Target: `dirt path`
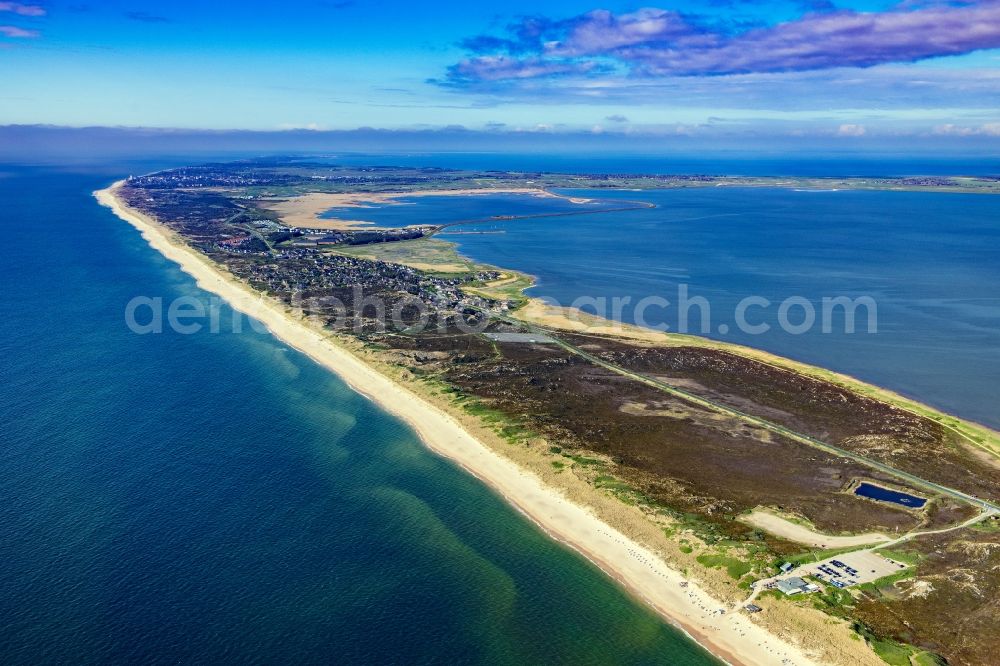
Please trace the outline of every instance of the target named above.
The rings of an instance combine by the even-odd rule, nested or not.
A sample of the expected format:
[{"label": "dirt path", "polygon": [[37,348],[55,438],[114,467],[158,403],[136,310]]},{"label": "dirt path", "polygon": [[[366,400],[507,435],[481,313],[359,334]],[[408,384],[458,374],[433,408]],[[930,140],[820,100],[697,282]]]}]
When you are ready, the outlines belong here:
[{"label": "dirt path", "polygon": [[740,520],[778,536],[813,547],[827,549],[866,545],[869,544],[889,542],[892,538],[885,534],[876,532],[845,536],[827,535],[791,521],[769,512],[757,509],[748,516],[741,517]]}]

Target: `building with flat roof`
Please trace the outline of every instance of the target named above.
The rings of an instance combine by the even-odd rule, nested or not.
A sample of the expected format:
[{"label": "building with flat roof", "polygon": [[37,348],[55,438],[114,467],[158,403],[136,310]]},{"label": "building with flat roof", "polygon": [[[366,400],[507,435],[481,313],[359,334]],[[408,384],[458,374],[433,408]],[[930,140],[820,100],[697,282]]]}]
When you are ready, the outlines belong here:
[{"label": "building with flat roof", "polygon": [[808,583],[800,577],[797,576],[777,581],[776,586],[782,592],[789,596],[800,593],[806,592],[815,586]]}]

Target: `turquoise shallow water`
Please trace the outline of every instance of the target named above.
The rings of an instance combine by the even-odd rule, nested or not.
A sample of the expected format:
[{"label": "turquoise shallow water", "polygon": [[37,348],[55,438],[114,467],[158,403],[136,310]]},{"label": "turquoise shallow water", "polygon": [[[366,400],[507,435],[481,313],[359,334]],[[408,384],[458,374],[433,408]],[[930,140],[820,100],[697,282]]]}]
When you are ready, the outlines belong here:
[{"label": "turquoise shallow water", "polygon": [[125,173],[150,169],[130,164],[78,172],[0,166],[4,317],[0,318],[0,454],[1,660],[6,664],[71,663],[433,663],[714,664],[701,649],[632,600],[583,558],[552,541],[478,482],[423,448],[408,428],[375,408],[327,372],[265,333],[135,335],[125,327],[124,306],[134,296],[203,296],[190,279],[148,247],[133,229],[93,202],[90,192]]}]

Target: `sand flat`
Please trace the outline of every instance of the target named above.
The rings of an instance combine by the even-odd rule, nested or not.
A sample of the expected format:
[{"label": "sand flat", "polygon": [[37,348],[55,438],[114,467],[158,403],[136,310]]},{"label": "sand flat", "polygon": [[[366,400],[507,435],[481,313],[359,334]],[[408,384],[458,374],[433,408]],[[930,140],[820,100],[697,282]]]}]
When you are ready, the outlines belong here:
[{"label": "sand flat", "polygon": [[[486,195],[493,194],[524,194],[541,197],[566,198],[539,188],[483,188],[477,189],[426,190],[407,192],[365,193],[310,193],[273,202],[261,202],[261,206],[279,214],[284,224],[294,227],[336,230],[349,230],[372,226],[371,221],[337,218],[319,218],[321,214],[332,208],[363,208],[367,206],[390,203],[404,197]],[[572,203],[586,203],[588,199],[568,198]]]}]

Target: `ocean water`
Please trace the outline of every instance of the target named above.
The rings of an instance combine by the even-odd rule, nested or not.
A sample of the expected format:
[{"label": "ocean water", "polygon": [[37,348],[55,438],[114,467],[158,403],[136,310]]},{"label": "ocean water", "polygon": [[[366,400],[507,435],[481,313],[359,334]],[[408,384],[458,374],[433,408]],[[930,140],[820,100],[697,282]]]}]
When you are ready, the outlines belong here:
[{"label": "ocean water", "polygon": [[[569,306],[579,298],[604,299],[605,305],[583,302],[584,310],[614,316],[613,298],[632,299],[619,309],[622,321],[636,322],[641,299],[652,296],[668,300],[669,306],[651,305],[641,312],[645,324],[679,330],[683,286],[690,303],[685,331],[752,346],[849,374],[1000,429],[996,391],[1000,375],[1000,196],[869,191],[807,192],[776,188],[694,188],[652,192],[564,191],[575,196],[638,199],[655,203],[657,208],[593,215],[493,222],[451,230],[490,231],[503,233],[441,235],[458,243],[461,252],[475,259],[533,274],[540,280],[530,293]],[[823,331],[823,298],[872,298],[876,320],[870,328],[867,308],[858,308],[854,333],[848,332],[842,309],[833,308]],[[747,297],[767,299],[769,307],[749,306],[743,319],[755,328],[740,327],[736,307]],[[789,297],[799,300],[789,308],[783,328],[779,307]],[[816,322],[800,331],[810,307]],[[706,299],[707,310],[692,303],[695,297]],[[770,327],[765,333],[754,332],[760,323]],[[489,200],[482,200],[483,215],[487,215]]]},{"label": "ocean water", "polygon": [[148,247],[134,230],[95,203],[89,193],[126,173],[149,171],[154,165],[126,164],[81,171],[0,166],[4,316],[0,321],[0,470],[0,618],[0,659],[6,664],[73,663],[433,663],[714,664],[701,649],[634,601],[582,557],[551,540],[477,481],[423,448],[409,429],[348,389],[340,380],[268,335],[257,332],[135,335],[125,326],[124,307],[133,296],[203,296],[189,277]]}]

